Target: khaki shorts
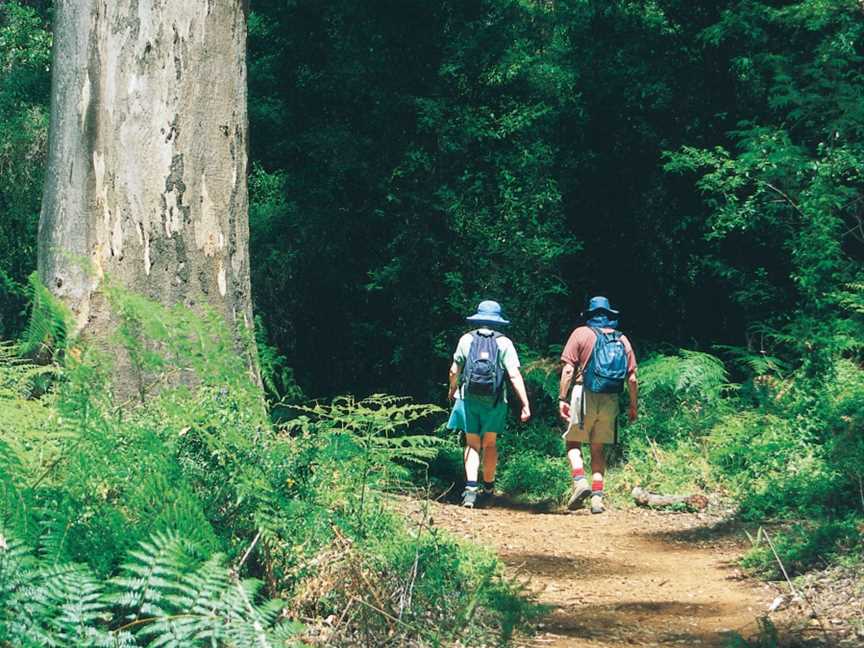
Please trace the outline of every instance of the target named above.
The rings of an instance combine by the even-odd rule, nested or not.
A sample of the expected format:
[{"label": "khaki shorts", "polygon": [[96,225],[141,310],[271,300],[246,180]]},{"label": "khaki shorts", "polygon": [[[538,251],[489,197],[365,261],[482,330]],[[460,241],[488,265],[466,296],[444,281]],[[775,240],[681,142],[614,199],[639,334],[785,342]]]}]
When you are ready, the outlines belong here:
[{"label": "khaki shorts", "polygon": [[581,395],[581,399],[577,398],[575,392],[571,402],[571,423],[564,437],[565,441],[601,444],[612,444],[617,443],[617,420],[619,412],[619,394],[592,393],[586,390]]}]

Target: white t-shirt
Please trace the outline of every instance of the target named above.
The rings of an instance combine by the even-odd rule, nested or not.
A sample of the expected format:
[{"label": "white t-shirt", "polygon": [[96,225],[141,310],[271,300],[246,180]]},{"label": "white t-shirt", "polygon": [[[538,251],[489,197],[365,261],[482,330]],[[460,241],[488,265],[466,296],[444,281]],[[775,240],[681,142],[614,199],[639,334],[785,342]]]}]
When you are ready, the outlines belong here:
[{"label": "white t-shirt", "polygon": [[[508,375],[512,372],[519,369],[521,365],[515,347],[510,339],[502,335],[495,339],[499,348],[498,361]],[[463,335],[458,342],[456,350],[453,356],[453,361],[462,369],[464,366],[470,351],[471,344],[473,340],[473,331]],[[464,384],[457,389],[456,398],[464,398]],[[491,329],[485,328],[479,328],[480,332],[487,335],[492,333]],[[506,403],[506,388],[504,391],[504,400]]]}]

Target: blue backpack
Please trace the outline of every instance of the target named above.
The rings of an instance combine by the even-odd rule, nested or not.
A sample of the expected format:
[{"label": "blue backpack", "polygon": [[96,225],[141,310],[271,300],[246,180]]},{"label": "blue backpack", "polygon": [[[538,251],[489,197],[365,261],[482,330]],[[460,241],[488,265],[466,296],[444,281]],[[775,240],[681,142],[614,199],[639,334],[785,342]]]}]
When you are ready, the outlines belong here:
[{"label": "blue backpack", "polygon": [[489,333],[482,333],[477,330],[472,332],[473,337],[462,375],[462,382],[465,386],[465,392],[470,395],[494,398],[494,403],[498,403],[503,391],[504,373],[498,358],[499,350],[497,340],[502,334],[493,331]]},{"label": "blue backpack", "polygon": [[605,332],[599,328],[590,327],[597,337],[591,355],[584,372],[584,388],[594,393],[622,393],[628,370],[628,363],[626,349],[621,339],[622,335],[619,331]]}]

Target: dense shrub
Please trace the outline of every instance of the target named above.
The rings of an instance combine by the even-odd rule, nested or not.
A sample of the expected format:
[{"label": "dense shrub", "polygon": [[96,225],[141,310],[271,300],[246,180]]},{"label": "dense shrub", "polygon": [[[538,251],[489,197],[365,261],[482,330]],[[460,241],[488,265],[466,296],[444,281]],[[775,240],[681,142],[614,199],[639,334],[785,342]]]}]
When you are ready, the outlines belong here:
[{"label": "dense shrub", "polygon": [[496,480],[499,489],[508,494],[528,502],[560,502],[569,490],[570,486],[569,470],[564,451],[564,444],[561,438],[562,426],[548,420],[536,419],[526,426],[512,424],[509,430],[498,438],[500,466]]},{"label": "dense shrub", "polygon": [[749,519],[760,519],[766,516],[797,514],[826,508],[836,485],[836,473],[827,461],[825,448],[817,443],[808,429],[795,421],[755,412],[746,412],[725,417],[714,429],[709,439],[709,455],[717,470],[726,476],[742,503],[742,514]]},{"label": "dense shrub", "polygon": [[563,456],[553,457],[530,450],[526,450],[511,456],[502,467],[496,481],[502,491],[529,501],[545,501],[560,502],[570,490],[570,473],[566,460]]}]

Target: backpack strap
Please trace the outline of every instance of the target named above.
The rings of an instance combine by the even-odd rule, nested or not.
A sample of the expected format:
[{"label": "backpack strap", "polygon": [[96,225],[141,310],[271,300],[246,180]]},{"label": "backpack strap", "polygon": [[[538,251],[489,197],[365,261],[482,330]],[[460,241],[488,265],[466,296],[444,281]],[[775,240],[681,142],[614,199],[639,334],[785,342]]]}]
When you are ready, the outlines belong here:
[{"label": "backpack strap", "polygon": [[488,329],[492,332],[490,334],[486,334],[482,333],[480,329],[477,329],[471,332],[472,335],[478,335],[485,338],[493,337],[494,338],[502,337],[504,335],[500,333],[491,329]]},{"label": "backpack strap", "polygon": [[613,329],[608,333],[599,327],[589,327],[595,334],[597,336],[611,336],[613,340],[619,340],[623,335],[619,330]]}]

